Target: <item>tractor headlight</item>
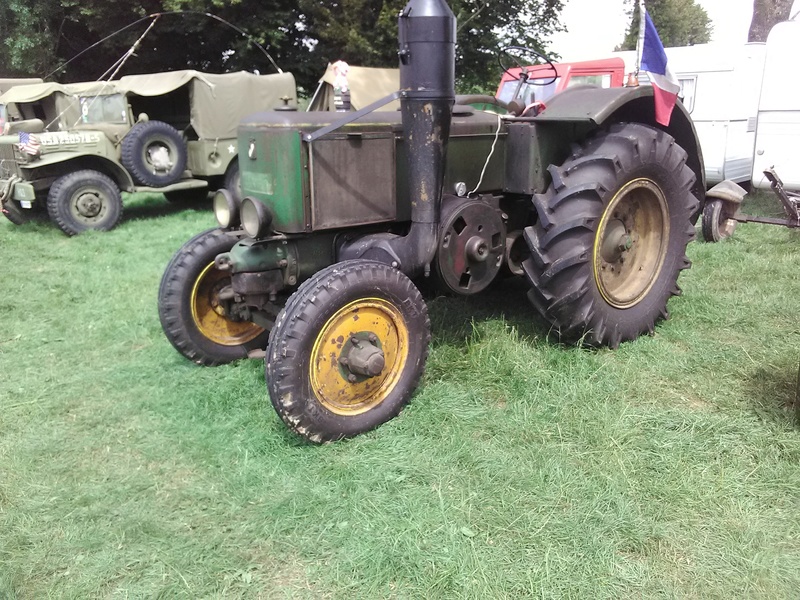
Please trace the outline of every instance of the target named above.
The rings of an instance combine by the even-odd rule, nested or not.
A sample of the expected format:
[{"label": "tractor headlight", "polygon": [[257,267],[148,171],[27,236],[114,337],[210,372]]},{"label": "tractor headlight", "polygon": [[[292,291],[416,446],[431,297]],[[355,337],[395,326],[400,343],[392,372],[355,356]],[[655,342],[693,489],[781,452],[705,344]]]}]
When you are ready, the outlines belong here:
[{"label": "tractor headlight", "polygon": [[236,200],[230,192],[224,189],[218,189],[213,197],[213,212],[221,228],[226,229],[237,225],[239,216],[239,206]]},{"label": "tractor headlight", "polygon": [[269,209],[263,203],[252,197],[247,197],[243,199],[241,206],[241,219],[243,227],[248,236],[255,238],[262,236],[268,232],[272,221],[272,215]]}]

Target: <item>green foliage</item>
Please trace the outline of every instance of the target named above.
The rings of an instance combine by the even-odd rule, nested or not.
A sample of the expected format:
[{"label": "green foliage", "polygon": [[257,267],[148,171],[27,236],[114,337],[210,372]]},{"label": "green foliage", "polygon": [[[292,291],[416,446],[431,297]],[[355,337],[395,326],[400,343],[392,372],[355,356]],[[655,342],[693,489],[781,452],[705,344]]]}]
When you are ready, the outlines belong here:
[{"label": "green foliage", "polygon": [[[220,0],[146,0],[133,3],[110,3],[103,0],[12,0],[0,8],[0,32],[4,33],[0,53],[0,75],[46,76],[63,63],[72,61],[53,76],[62,81],[92,80],[100,77],[126,53],[152,22],[146,15],[182,10],[194,13],[161,15],[119,74],[193,68],[215,72],[245,69],[272,72],[272,65],[247,39],[252,39],[266,47],[281,69],[292,72],[305,90],[312,89],[328,63],[341,59],[360,66],[397,67],[397,16],[407,0],[344,0],[335,3],[318,0],[239,0],[231,3]],[[542,42],[561,27],[557,22],[562,0],[537,0],[525,3],[509,0],[454,0],[450,3],[459,23],[457,72],[462,87],[493,86],[500,76],[495,57],[499,48],[512,43],[542,48]],[[227,21],[244,31],[246,37],[199,13],[209,13]],[[97,48],[84,52],[88,47],[110,36]]]},{"label": "green foliage", "polygon": [[[697,4],[695,0],[647,0],[646,9],[658,31],[660,39],[665,47],[684,46],[707,43],[711,40],[712,25],[707,13],[703,7]],[[635,50],[639,33],[640,14],[638,3],[634,2],[631,12],[631,21],[622,44],[616,50]]]},{"label": "green foliage", "polygon": [[[670,317],[654,333],[612,351],[559,346],[528,303],[520,281],[508,280],[479,297],[430,299],[433,341],[426,377],[408,410],[379,429],[349,441],[317,447],[304,444],[288,433],[267,399],[260,360],[204,369],[185,361],[162,336],[155,305],[160,277],[169,258],[188,237],[214,224],[208,204],[182,211],[154,195],[126,199],[126,218],[116,230],[68,238],[47,222],[16,227],[0,218],[3,270],[0,321],[0,597],[6,598],[610,598],[794,598],[800,588],[800,434],[792,422],[800,343],[795,307],[800,294],[798,230],[746,223],[722,244],[690,243],[692,266],[679,280],[685,294],[669,301]],[[759,210],[782,213],[775,197],[767,194],[758,203]]]},{"label": "green foliage", "polygon": [[[462,92],[476,88],[494,87],[499,79],[498,50],[506,45],[522,45],[543,49],[542,41],[563,28],[557,21],[563,3],[559,0],[539,0],[522,3],[517,1],[453,0],[449,4],[458,21],[456,73]],[[299,0],[303,21],[310,37],[318,41],[312,55],[318,55],[324,63],[341,59],[361,66],[397,67],[397,17],[407,0],[349,0],[333,3],[316,0]]]}]

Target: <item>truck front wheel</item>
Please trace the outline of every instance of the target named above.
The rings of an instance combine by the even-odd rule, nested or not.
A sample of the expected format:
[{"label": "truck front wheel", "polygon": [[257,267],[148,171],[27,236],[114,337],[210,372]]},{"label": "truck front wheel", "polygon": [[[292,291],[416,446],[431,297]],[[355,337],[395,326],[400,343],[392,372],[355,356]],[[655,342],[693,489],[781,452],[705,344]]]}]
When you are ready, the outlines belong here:
[{"label": "truck front wheel", "polygon": [[122,215],[122,202],[120,190],[112,179],[102,173],[92,170],[79,170],[58,178],[50,188],[47,199],[47,211],[52,221],[69,236],[76,235],[90,229],[105,231],[112,229],[119,221]]},{"label": "truck front wheel", "polygon": [[403,273],[384,264],[365,260],[350,260],[327,267],[302,284],[289,300],[278,318],[271,334],[266,366],[266,381],[273,406],[289,428],[310,441],[320,443],[356,435],[374,428],[396,416],[409,401],[423,374],[430,338],[430,325],[426,306],[418,290]]},{"label": "truck front wheel", "polygon": [[531,285],[528,298],[565,340],[616,347],[622,342],[653,331],[657,320],[668,317],[666,305],[670,297],[681,293],[676,281],[680,272],[691,265],[684,251],[695,234],[691,218],[700,204],[692,192],[696,176],[686,164],[687,154],[667,133],[642,124],[629,123],[615,125],[574,149],[572,155],[559,167],[550,166],[552,183],[546,194],[533,196],[538,221],[524,231],[531,255],[524,263],[524,271]]},{"label": "truck front wheel", "polygon": [[201,365],[214,366],[247,357],[250,350],[265,349],[268,341],[268,331],[250,321],[236,320],[230,317],[225,310],[224,291],[230,287],[230,274],[215,267],[215,256],[230,251],[238,239],[215,228],[199,234],[184,244],[173,257],[163,274],[158,295],[158,307],[161,324],[166,336],[175,348],[187,358]]}]

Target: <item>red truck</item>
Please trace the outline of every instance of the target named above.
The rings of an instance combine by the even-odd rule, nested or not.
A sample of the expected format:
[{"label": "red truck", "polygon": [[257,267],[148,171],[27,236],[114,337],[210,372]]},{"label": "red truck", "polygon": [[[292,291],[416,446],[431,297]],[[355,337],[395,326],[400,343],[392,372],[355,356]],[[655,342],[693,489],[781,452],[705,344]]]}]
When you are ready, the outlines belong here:
[{"label": "red truck", "polygon": [[518,87],[522,85],[526,89],[520,94],[527,105],[537,101],[545,102],[555,94],[575,85],[589,84],[604,88],[620,87],[624,84],[625,68],[624,61],[618,57],[604,59],[567,63],[549,63],[530,66],[513,66],[505,68],[496,94],[497,99],[507,102],[514,98]]}]

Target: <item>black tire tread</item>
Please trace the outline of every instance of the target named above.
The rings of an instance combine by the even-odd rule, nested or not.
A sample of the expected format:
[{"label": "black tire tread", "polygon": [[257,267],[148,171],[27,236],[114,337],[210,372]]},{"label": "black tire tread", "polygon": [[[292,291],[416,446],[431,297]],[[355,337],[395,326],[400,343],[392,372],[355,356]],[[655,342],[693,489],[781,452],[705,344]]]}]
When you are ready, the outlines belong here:
[{"label": "black tire tread", "polygon": [[[668,317],[666,304],[670,296],[680,294],[680,289],[675,283],[680,271],[691,265],[685,253],[686,245],[696,234],[690,218],[699,205],[692,191],[696,177],[687,164],[687,153],[665,132],[638,123],[614,124],[578,147],[572,147],[571,154],[562,165],[548,167],[552,182],[546,193],[534,195],[532,202],[538,222],[525,229],[524,237],[531,254],[522,266],[530,286],[529,299],[562,339],[594,346],[605,345],[615,347],[646,332],[652,333],[657,320]],[[647,304],[646,315],[630,308],[628,316],[636,315],[636,323],[625,323],[618,313],[622,312],[598,300],[592,269],[592,243],[606,204],[620,187],[634,176],[643,173],[656,173],[658,177],[670,181],[676,193],[668,197],[671,228],[670,249],[680,248],[679,255],[667,260],[652,293],[661,297],[644,299],[641,304]]]},{"label": "black tire tread", "polygon": [[[409,401],[420,381],[428,355],[430,339],[430,321],[423,298],[415,286],[404,274],[381,263],[367,260],[350,260],[323,269],[304,282],[290,298],[278,317],[271,333],[265,370],[268,388],[272,404],[285,424],[297,434],[315,443],[329,442],[361,433],[378,426],[399,414]],[[388,404],[386,400],[381,406],[382,412],[379,419],[366,425],[355,423],[356,417],[343,417],[336,422],[340,427],[327,428],[321,423],[320,412],[328,412],[321,406],[296,399],[296,384],[292,379],[299,367],[298,362],[308,351],[303,345],[302,337],[308,330],[314,318],[336,301],[336,293],[358,286],[367,286],[375,295],[386,297],[386,289],[393,289],[393,297],[407,309],[422,316],[424,334],[410,343],[422,343],[421,353],[412,369],[418,371],[411,382],[399,391],[400,399]],[[364,415],[378,411],[377,407]],[[332,420],[328,414],[328,424]]]},{"label": "black tire tread", "polygon": [[[144,121],[135,124],[121,141],[121,161],[137,184],[146,186],[157,187],[168,185],[180,179],[186,168],[188,152],[184,141],[179,131],[167,123],[160,121]],[[142,145],[146,139],[152,136],[166,138],[171,138],[177,149],[177,156],[172,171],[164,175],[157,175],[149,172],[142,162]]]},{"label": "black tire tread", "polygon": [[[66,174],[56,179],[49,191],[47,197],[47,211],[50,218],[63,232],[70,236],[77,235],[89,229],[101,231],[108,231],[114,228],[122,218],[123,208],[121,193],[115,182],[105,174],[89,169],[85,169]],[[75,220],[72,216],[68,205],[69,197],[65,197],[69,187],[83,180],[89,180],[95,185],[105,187],[109,197],[109,212],[107,218],[96,226],[90,226]]]},{"label": "black tire tread", "polygon": [[177,251],[168,264],[161,279],[158,292],[158,311],[162,328],[168,340],[183,356],[200,365],[215,366],[247,357],[250,350],[266,347],[268,336],[267,331],[246,344],[238,346],[221,346],[204,337],[196,328],[192,322],[188,295],[199,273],[216,255],[230,250],[237,240],[218,229],[211,229],[200,233],[189,240]]}]

